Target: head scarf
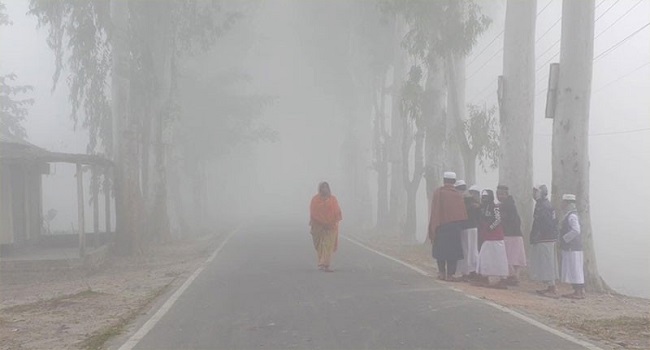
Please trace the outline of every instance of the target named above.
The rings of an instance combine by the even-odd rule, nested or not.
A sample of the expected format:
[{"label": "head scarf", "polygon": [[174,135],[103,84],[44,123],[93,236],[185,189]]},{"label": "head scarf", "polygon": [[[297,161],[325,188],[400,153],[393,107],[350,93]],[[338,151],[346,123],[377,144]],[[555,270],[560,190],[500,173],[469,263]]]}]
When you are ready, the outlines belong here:
[{"label": "head scarf", "polygon": [[544,199],[548,197],[548,189],[546,185],[542,184],[535,187],[539,192],[540,198],[540,199],[544,198]]}]

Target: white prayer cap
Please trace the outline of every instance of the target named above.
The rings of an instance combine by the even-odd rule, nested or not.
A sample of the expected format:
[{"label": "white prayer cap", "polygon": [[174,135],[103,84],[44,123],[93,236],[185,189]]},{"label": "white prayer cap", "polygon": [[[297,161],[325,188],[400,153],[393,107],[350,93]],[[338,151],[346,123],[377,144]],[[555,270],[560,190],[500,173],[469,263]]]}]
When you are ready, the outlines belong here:
[{"label": "white prayer cap", "polygon": [[455,183],[455,187],[466,186],[466,184],[464,180],[457,180]]},{"label": "white prayer cap", "polygon": [[565,194],[562,196],[562,200],[570,201],[574,201],[576,200],[576,196],[573,194]]},{"label": "white prayer cap", "polygon": [[455,180],[456,178],[456,174],[455,172],[447,171],[448,172],[444,172],[443,177],[445,179],[450,179]]},{"label": "white prayer cap", "polygon": [[480,188],[476,185],[472,185],[469,189],[469,191],[480,192]]}]

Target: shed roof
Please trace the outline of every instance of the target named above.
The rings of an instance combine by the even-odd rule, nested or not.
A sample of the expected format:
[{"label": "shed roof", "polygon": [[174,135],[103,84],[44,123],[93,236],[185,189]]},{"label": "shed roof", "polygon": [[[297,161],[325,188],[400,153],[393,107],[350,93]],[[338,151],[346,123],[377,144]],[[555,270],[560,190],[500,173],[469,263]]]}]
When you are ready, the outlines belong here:
[{"label": "shed roof", "polygon": [[47,163],[54,162],[76,163],[89,165],[112,166],[113,164],[110,160],[99,155],[79,154],[73,154],[57,152],[51,152],[30,143],[3,130],[0,134],[0,160],[26,161],[47,162]]}]

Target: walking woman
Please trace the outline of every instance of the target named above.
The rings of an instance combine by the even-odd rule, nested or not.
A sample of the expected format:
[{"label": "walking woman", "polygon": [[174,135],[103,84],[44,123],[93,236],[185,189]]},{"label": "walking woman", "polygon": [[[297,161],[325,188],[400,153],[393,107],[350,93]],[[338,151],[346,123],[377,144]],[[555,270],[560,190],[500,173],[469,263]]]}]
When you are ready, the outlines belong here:
[{"label": "walking woman", "polygon": [[321,271],[332,272],[330,268],[331,258],[337,248],[338,240],[338,229],[339,223],[342,219],[341,209],[335,196],[331,194],[330,185],[326,182],[319,183],[318,192],[312,199],[310,207],[310,224],[314,247],[317,253],[318,261],[318,267]]}]

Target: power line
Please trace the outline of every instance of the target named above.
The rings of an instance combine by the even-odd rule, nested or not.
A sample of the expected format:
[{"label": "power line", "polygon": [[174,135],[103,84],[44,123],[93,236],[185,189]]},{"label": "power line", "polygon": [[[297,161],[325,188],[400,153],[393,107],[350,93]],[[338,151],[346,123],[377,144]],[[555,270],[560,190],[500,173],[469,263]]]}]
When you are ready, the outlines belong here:
[{"label": "power line", "polygon": [[535,59],[538,59],[542,57],[554,47],[559,43],[560,43],[561,39],[558,39],[541,54]]},{"label": "power line", "polygon": [[503,48],[502,48],[496,52],[482,65],[469,76],[465,79],[468,80],[474,76],[476,74],[496,56],[503,51]]},{"label": "power line", "polygon": [[[587,135],[590,136],[596,136],[594,137],[601,136],[618,135],[623,134],[627,134],[643,132],[650,131],[650,128],[640,128],[642,129],[638,129],[619,131],[607,132],[595,133],[591,133]],[[549,137],[554,135],[552,134],[544,134],[540,133],[534,135],[539,136],[545,136]]]},{"label": "power line", "polygon": [[546,62],[541,65],[536,69],[536,73],[538,72],[554,59],[561,54],[560,53],[559,50],[555,55],[549,58]]},{"label": "power line", "polygon": [[620,46],[635,35],[642,31],[644,29],[650,26],[650,22],[649,22],[626,37],[618,42],[599,54],[594,58],[594,61],[598,60],[599,58],[603,57],[617,49]]},{"label": "power line", "polygon": [[537,43],[547,34],[561,21],[562,17],[560,16],[561,17],[557,19],[556,22],[551,25],[541,36],[536,39],[535,43]]},{"label": "power line", "polygon": [[599,37],[617,23],[623,18],[643,1],[644,0],[640,0],[636,3],[622,15],[620,16],[612,23],[606,28],[598,34],[596,35],[594,39],[596,39]]},{"label": "power line", "polygon": [[602,136],[611,135],[628,134],[642,132],[650,131],[650,128],[644,128],[640,129],[637,129],[621,131],[605,132],[589,134],[589,136]]},{"label": "power line", "polygon": [[596,9],[605,2],[605,0],[601,0],[595,7],[595,9]]},{"label": "power line", "polygon": [[536,17],[537,17],[546,10],[553,1],[554,0],[550,0],[536,15]]},{"label": "power line", "polygon": [[601,18],[615,6],[620,0],[616,0],[613,4],[597,17],[594,22],[596,22]]},{"label": "power line", "polygon": [[631,75],[641,69],[649,65],[650,65],[650,61],[642,65],[629,72],[602,86],[598,88],[594,91],[594,94],[600,91],[601,91],[611,85],[614,84],[622,79]]},{"label": "power line", "polygon": [[503,30],[498,34],[475,56],[466,66],[468,66],[472,64],[478,57],[494,43],[496,39],[500,37],[504,32],[504,30]]}]

